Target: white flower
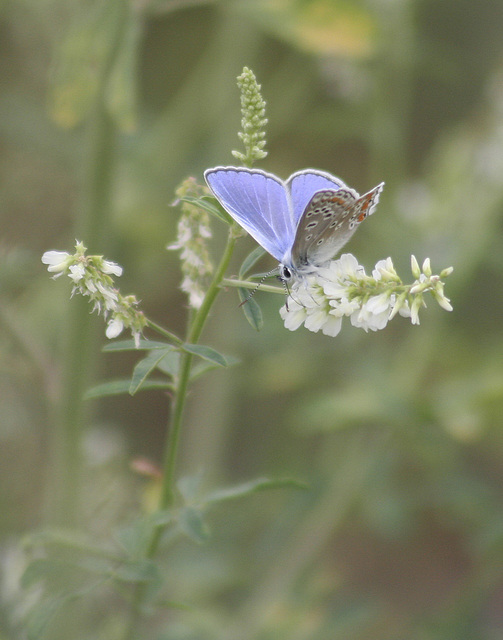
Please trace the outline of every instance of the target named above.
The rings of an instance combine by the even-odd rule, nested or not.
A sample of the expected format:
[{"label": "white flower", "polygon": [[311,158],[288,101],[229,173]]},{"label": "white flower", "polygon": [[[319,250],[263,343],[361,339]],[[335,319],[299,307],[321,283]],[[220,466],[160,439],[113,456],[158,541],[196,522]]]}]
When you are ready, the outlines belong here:
[{"label": "white flower", "polygon": [[122,275],[123,271],[122,267],[116,263],[107,260],[103,260],[103,264],[101,269],[103,273],[108,274],[114,275],[118,277]]},{"label": "white flower", "polygon": [[104,305],[106,310],[115,310],[117,306],[118,294],[117,290],[116,290],[111,287],[106,285],[101,282],[97,281],[95,284],[97,291],[101,294]]},{"label": "white flower", "polygon": [[358,299],[350,300],[344,297],[342,297],[339,299],[330,300],[330,305],[334,308],[329,312],[333,315],[338,316],[336,317],[350,316],[358,309],[360,305]]},{"label": "white flower", "polygon": [[419,278],[421,274],[421,270],[418,262],[414,255],[411,255],[411,269],[413,276],[417,279]]},{"label": "white flower", "polygon": [[353,326],[361,328],[367,332],[369,330],[376,331],[384,328],[388,322],[390,315],[390,299],[387,295],[387,305],[382,304],[382,296],[375,296],[363,304],[361,308],[353,313],[350,318]]},{"label": "white flower", "polygon": [[288,307],[284,306],[280,309],[280,315],[284,321],[285,327],[291,331],[293,331],[297,329],[304,323],[307,316],[307,309],[293,300],[289,298]]},{"label": "white flower", "polygon": [[70,265],[69,270],[69,277],[76,283],[82,279],[85,275],[85,268],[84,263],[80,262],[76,264]]},{"label": "white flower", "polygon": [[[166,247],[170,250],[181,250],[180,256],[182,272],[184,276],[180,288],[188,295],[190,308],[200,309],[208,287],[209,279],[213,271],[213,266],[207,246],[206,240],[212,237],[209,216],[207,212],[195,205],[184,201],[182,205],[182,213],[177,226],[177,240]],[[187,179],[176,192],[180,199],[188,195],[195,197],[204,195],[204,190],[197,186],[193,179]]]},{"label": "white flower", "polygon": [[337,260],[309,275],[298,280],[292,284],[288,304],[281,308],[280,313],[287,329],[294,330],[302,325],[314,332],[320,331],[333,337],[339,333],[343,316],[349,317],[352,325],[367,331],[376,331],[384,328],[396,314],[410,318],[413,324],[419,324],[419,309],[425,306],[424,294],[429,292],[443,309],[452,310],[450,302],[444,295],[442,278],[447,277],[452,272],[452,268],[444,269],[440,276],[432,274],[429,258],[425,260],[421,270],[415,258],[411,257],[411,267],[416,281],[410,285],[404,285],[395,270],[391,258],[381,260],[376,264],[371,276],[367,276],[364,269],[351,254],[344,254]]},{"label": "white flower", "polygon": [[432,272],[429,258],[426,258],[423,263],[422,268],[423,273],[428,277],[432,276]]},{"label": "white flower", "polygon": [[56,277],[62,274],[64,270],[68,267],[73,258],[69,253],[61,251],[48,251],[43,254],[41,260],[43,263],[48,265],[48,271],[50,272],[57,273]]},{"label": "white flower", "polygon": [[134,296],[122,296],[119,291],[114,285],[112,276],[122,276],[122,267],[114,262],[106,260],[101,256],[87,256],[85,247],[81,242],[77,242],[75,255],[71,255],[67,252],[51,251],[45,253],[42,258],[42,262],[49,265],[48,270],[60,275],[66,271],[69,278],[73,281],[72,296],[76,293],[89,297],[93,306],[92,310],[102,314],[109,319],[105,335],[109,338],[117,337],[125,328],[129,328],[138,348],[142,331],[147,322],[143,314],[137,309],[138,303]]},{"label": "white flower", "polygon": [[[322,327],[322,333],[331,337],[337,336],[340,331],[342,327],[342,316],[333,315],[331,311],[330,314],[326,319]],[[307,327],[307,322],[305,326]]]},{"label": "white flower", "polygon": [[422,296],[419,295],[413,300],[410,311],[410,316],[412,324],[419,324],[419,311],[420,307],[424,304],[423,301]]},{"label": "white flower", "polygon": [[377,262],[373,271],[372,275],[376,280],[383,281],[390,281],[401,282],[394,268],[394,266],[390,257],[386,258]]},{"label": "white flower", "polygon": [[437,291],[436,289],[433,293],[433,294],[438,303],[444,310],[448,311],[452,311],[453,309],[449,299],[443,294],[443,290],[442,292]]},{"label": "white flower", "polygon": [[386,311],[387,312],[391,304],[391,294],[387,291],[375,296],[371,296],[367,301],[365,305],[369,313],[371,313],[375,315],[379,315]]},{"label": "white flower", "polygon": [[330,262],[329,266],[318,270],[318,274],[334,282],[338,280],[342,281],[355,280],[365,274],[364,267],[358,264],[357,259],[351,254],[343,254],[338,260],[334,260]]},{"label": "white flower", "polygon": [[114,316],[108,323],[106,331],[106,338],[112,339],[120,335],[120,334],[124,328],[124,324],[122,320]]}]

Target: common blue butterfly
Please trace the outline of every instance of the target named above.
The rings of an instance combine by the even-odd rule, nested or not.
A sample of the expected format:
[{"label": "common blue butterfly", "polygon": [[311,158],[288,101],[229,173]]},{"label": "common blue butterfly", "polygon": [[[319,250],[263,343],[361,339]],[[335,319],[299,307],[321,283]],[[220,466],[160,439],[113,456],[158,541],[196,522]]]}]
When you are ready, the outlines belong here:
[{"label": "common blue butterfly", "polygon": [[384,184],[380,184],[361,197],[339,179],[325,172],[307,169],[294,173],[285,181],[263,170],[220,166],[205,171],[204,177],[211,191],[226,211],[267,251],[280,262],[280,277],[285,281],[293,277],[299,278],[313,272],[330,261],[349,239],[363,220],[374,211]]}]

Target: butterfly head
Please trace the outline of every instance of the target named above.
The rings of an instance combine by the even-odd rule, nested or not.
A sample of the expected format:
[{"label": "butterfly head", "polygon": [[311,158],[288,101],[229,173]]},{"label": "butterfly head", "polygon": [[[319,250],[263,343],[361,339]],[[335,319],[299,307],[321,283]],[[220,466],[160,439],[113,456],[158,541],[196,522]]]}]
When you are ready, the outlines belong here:
[{"label": "butterfly head", "polygon": [[278,269],[279,267],[279,272],[278,276],[281,281],[283,282],[287,282],[291,281],[294,276],[294,273],[291,268],[290,268],[285,265],[280,263]]}]

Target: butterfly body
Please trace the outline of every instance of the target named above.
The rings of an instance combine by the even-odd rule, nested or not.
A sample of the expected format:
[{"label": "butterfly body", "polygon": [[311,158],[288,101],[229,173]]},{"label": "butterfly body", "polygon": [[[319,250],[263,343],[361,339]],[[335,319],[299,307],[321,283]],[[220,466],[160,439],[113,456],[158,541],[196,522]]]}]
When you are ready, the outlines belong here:
[{"label": "butterfly body", "polygon": [[309,169],[297,172],[284,181],[273,175],[260,170],[231,167],[216,167],[205,172],[205,179],[212,192],[223,207],[260,245],[279,261],[281,279],[301,278],[329,262],[351,237],[360,223],[374,211],[383,187],[382,183],[361,197],[339,179],[325,172]]}]

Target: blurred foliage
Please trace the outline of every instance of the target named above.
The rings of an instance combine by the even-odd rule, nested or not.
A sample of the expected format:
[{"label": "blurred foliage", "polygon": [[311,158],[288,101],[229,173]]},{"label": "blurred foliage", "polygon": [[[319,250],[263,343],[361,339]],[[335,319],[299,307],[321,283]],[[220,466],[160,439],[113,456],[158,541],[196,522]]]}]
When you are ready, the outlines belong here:
[{"label": "blurred foliage", "polygon": [[[501,637],[503,606],[502,427],[503,403],[503,262],[501,244],[503,217],[503,11],[494,0],[229,0],[225,2],[186,0],[7,0],[0,5],[0,200],[2,236],[0,243],[0,581],[0,639],[24,638],[27,609],[42,610],[31,619],[33,638],[47,621],[49,638],[122,638],[129,584],[155,572],[168,578],[158,597],[161,608],[141,637],[162,639],[319,640],[495,640]],[[330,171],[362,193],[381,180],[387,183],[376,215],[363,225],[348,248],[366,265],[391,254],[399,272],[407,270],[410,254],[431,258],[433,268],[456,267],[446,287],[455,309],[450,315],[431,305],[419,328],[398,320],[380,334],[365,335],[346,325],[336,340],[302,331],[286,333],[278,314],[279,298],[259,293],[265,327],[258,334],[245,322],[234,291],[222,293],[203,342],[239,358],[242,364],[201,378],[190,397],[180,471],[205,485],[205,495],[228,483],[238,485],[253,476],[296,477],[309,485],[309,491],[276,490],[215,506],[202,522],[191,510],[182,521],[199,545],[182,535],[170,540],[159,566],[130,566],[127,575],[112,575],[118,549],[129,552],[126,526],[138,509],[148,510],[157,489],[154,472],[141,476],[130,463],[145,457],[154,470],[160,461],[167,414],[166,397],[154,390],[135,397],[108,398],[93,406],[84,440],[86,467],[80,482],[84,539],[49,543],[19,589],[19,577],[32,550],[18,541],[45,522],[45,482],[51,471],[54,413],[61,386],[62,335],[68,320],[67,289],[50,280],[38,259],[43,251],[73,247],[78,220],[87,203],[98,98],[104,102],[111,135],[100,173],[112,176],[108,228],[97,239],[79,238],[125,267],[123,290],[136,293],[147,313],[180,332],[187,316],[177,257],[164,246],[174,241],[178,210],[172,207],[176,185],[189,174],[200,178],[205,167],[231,163],[240,117],[235,79],[245,64],[255,71],[267,102],[269,155],[263,167],[284,177],[308,165]],[[135,362],[128,353],[110,352],[100,359],[95,381],[127,377]],[[41,575],[61,600],[38,604]],[[82,552],[89,542],[110,554],[102,563]],[[254,243],[244,238],[235,257],[234,274]],[[225,227],[214,222],[215,256],[222,246]],[[48,571],[70,558],[78,572]],[[109,586],[124,583],[123,599]],[[263,257],[263,271],[275,265]],[[92,325],[103,335],[99,319]]]}]

